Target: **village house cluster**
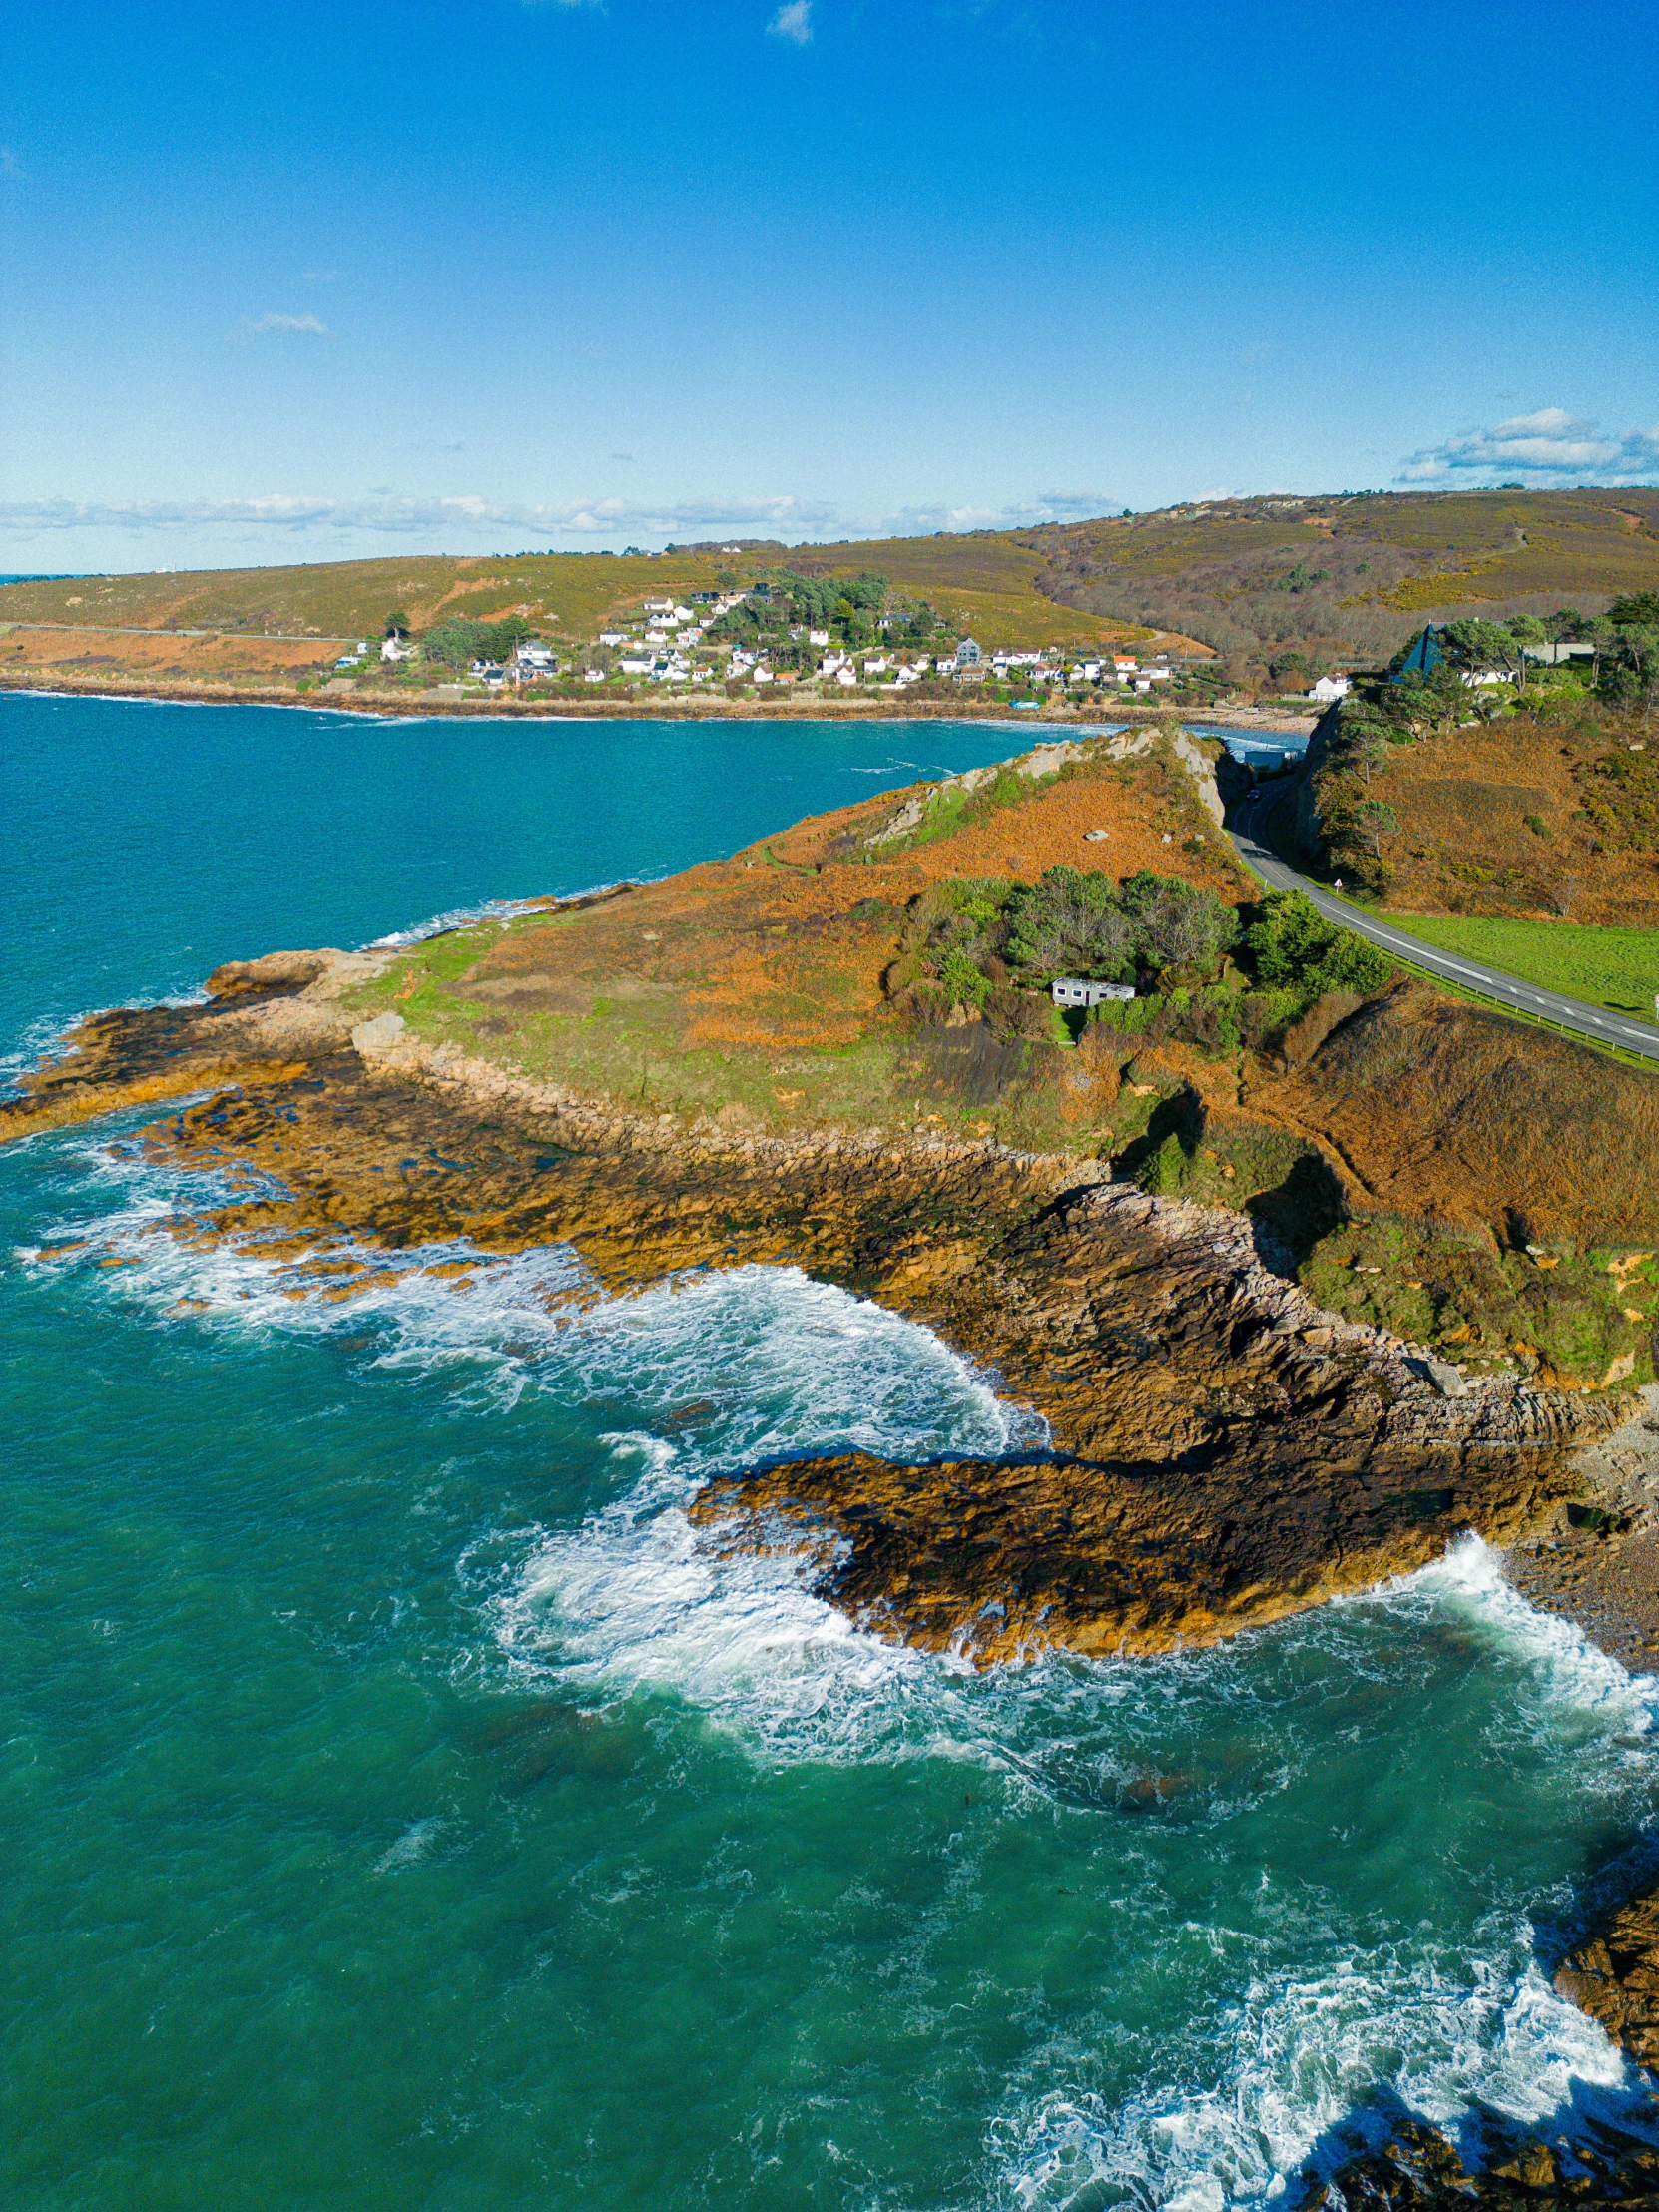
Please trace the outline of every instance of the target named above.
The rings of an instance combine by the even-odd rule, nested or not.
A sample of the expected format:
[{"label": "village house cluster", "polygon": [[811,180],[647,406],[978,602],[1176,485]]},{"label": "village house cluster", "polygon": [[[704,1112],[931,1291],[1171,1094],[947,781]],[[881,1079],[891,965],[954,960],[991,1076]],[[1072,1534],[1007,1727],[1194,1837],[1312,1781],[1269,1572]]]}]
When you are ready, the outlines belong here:
[{"label": "village house cluster", "polygon": [[[1146,695],[1175,675],[1166,652],[1144,660],[1132,654],[1061,648],[985,651],[971,635],[938,652],[894,644],[888,635],[896,626],[890,614],[876,619],[880,642],[858,649],[833,646],[830,628],[791,627],[789,658],[807,666],[774,666],[774,648],[712,635],[723,618],[752,597],[766,598],[765,586],[749,590],[710,591],[644,600],[640,617],[613,622],[586,649],[578,648],[567,674],[595,687],[613,681],[673,686],[727,682],[781,687],[815,681],[828,689],[901,692],[927,678],[973,685],[989,680],[1052,697],[1064,689],[1111,684]],[[467,674],[491,691],[555,678],[561,674],[561,659],[547,643],[534,639],[520,643],[505,661],[473,659]],[[396,664],[412,658],[416,648],[394,633],[378,648],[382,661]],[[335,664],[342,671],[358,666],[371,650],[365,640]]]}]

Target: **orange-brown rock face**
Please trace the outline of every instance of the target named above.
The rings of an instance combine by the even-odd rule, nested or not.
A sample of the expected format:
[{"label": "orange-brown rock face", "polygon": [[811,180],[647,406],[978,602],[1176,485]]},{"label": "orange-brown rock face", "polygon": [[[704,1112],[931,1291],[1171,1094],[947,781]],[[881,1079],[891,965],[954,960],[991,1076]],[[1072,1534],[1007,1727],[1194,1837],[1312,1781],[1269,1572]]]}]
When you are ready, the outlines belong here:
[{"label": "orange-brown rock face", "polygon": [[1659,2067],[1659,1891],[1638,1898],[1614,1914],[1597,1935],[1568,1957],[1555,1976],[1558,1990],[1598,2020],[1610,2037],[1643,2067]]},{"label": "orange-brown rock face", "polygon": [[1334,1325],[1256,1261],[1248,1222],[1112,1187],[1102,1163],[1013,1153],[991,1144],[822,1130],[783,1137],[604,1107],[415,1045],[348,1044],[352,1016],[328,996],[330,968],[289,996],[257,996],[276,970],[226,977],[238,991],[215,1006],[104,1016],[8,1110],[15,1123],[62,1121],[128,1099],[212,1088],[150,1130],[147,1142],[173,1160],[273,1179],[245,1205],[203,1212],[191,1231],[295,1253],[341,1238],[399,1248],[467,1236],[488,1252],[568,1241],[614,1291],[697,1268],[793,1263],[931,1326],[1047,1420],[1051,1452],[1024,1460],[897,1468],[854,1455],[766,1470],[710,1492],[699,1512],[732,1543],[825,1537],[819,1580],[828,1595],[887,1633],[992,1659],[1051,1641],[1086,1651],[1155,1651],[1219,1636],[1430,1559],[1463,1526],[1501,1538],[1534,1523],[1575,1487],[1572,1448],[1619,1417],[1618,1400],[1565,1399],[1494,1382],[1451,1396],[1374,1332]]}]

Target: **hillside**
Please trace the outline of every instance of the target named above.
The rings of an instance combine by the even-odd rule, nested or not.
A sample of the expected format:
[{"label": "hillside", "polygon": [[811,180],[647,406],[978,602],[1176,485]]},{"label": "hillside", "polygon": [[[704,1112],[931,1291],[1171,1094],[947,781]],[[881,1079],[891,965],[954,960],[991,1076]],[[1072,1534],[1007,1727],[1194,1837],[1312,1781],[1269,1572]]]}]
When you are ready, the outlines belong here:
[{"label": "hillside", "polygon": [[[1564,602],[1595,613],[1617,592],[1659,585],[1659,490],[1339,494],[1214,501],[1068,525],[793,547],[751,541],[738,553],[707,545],[651,556],[525,553],[489,557],[407,556],[341,563],[30,582],[0,588],[0,625],[67,625],[93,634],[75,650],[116,668],[151,655],[121,644],[118,631],[224,632],[249,642],[246,656],[215,647],[214,667],[271,668],[265,632],[321,645],[380,635],[388,612],[405,612],[419,631],[457,612],[485,620],[519,612],[552,641],[589,641],[607,621],[637,613],[646,598],[716,590],[785,563],[816,575],[879,571],[901,602],[928,601],[950,631],[1010,650],[1142,642],[1157,632],[1179,651],[1191,640],[1225,657],[1219,674],[1235,694],[1297,690],[1315,668],[1381,661],[1429,615],[1553,610]],[[46,630],[31,629],[25,658],[32,669],[73,661]]]},{"label": "hillside", "polygon": [[1591,490],[1372,493],[1199,503],[1147,514],[1046,529],[1033,535],[1049,555],[1039,587],[1069,605],[1189,631],[1237,664],[1237,672],[1289,667],[1291,655],[1310,662],[1382,662],[1427,618],[1551,611],[1564,603],[1600,613],[1611,596],[1659,583],[1659,490]]},{"label": "hillside", "polygon": [[[254,637],[266,631],[337,641],[379,636],[392,609],[408,614],[417,632],[454,613],[485,620],[521,612],[552,638],[588,641],[612,618],[636,613],[646,598],[716,590],[723,581],[744,582],[788,557],[783,546],[764,546],[735,557],[711,550],[636,557],[575,554],[525,554],[509,559],[430,556],[272,568],[121,576],[11,585],[0,589],[0,622],[162,630],[216,630]],[[1047,644],[1085,644],[1146,635],[1137,625],[1054,603],[1034,588],[1046,565],[1041,552],[1001,539],[947,538],[807,549],[794,564],[815,573],[876,569],[900,595],[928,600],[953,629],[977,634],[985,645],[1022,649]]]},{"label": "hillside", "polygon": [[[1659,932],[1659,738],[1646,715],[1609,709],[1564,677],[1558,691],[1536,686],[1537,704],[1454,726],[1382,724],[1369,714],[1367,700],[1354,697],[1322,722],[1281,819],[1305,860],[1362,885],[1396,913],[1430,916],[1501,917],[1612,930]],[[1373,830],[1357,814],[1365,802],[1386,810]]]}]

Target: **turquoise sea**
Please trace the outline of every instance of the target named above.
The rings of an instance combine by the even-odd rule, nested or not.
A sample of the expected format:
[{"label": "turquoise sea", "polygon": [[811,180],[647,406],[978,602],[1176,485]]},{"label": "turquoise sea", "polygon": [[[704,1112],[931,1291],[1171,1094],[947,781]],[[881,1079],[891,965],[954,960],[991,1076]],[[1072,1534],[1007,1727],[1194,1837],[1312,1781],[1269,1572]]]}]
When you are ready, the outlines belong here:
[{"label": "turquoise sea", "polygon": [[[192,1191],[105,1124],[0,1152],[0,2202],[17,2207],[785,2212],[919,2212],[1263,2204],[1400,2102],[1461,2132],[1482,2104],[1522,2118],[1598,2111],[1629,2094],[1619,2057],[1548,1979],[1605,1878],[1642,1860],[1658,1767],[1653,1690],[1520,1601],[1473,1540],[1413,1579],[1193,1658],[973,1671],[875,1643],[804,1592],[791,1561],[723,1561],[695,1538],[682,1507],[705,1474],[789,1450],[991,1451],[1032,1436],[1032,1417],[928,1334],[785,1269],[707,1277],[555,1322],[544,1298],[576,1265],[556,1250],[502,1262],[469,1291],[402,1261],[393,1284],[343,1307],[290,1301],[269,1262],[182,1248],[163,1225]],[[0,839],[7,892],[0,1049],[23,1055],[85,1007],[189,992],[218,960],[283,945],[365,942],[483,902],[669,870],[880,785],[994,758],[1021,741],[981,728],[379,724],[309,713],[8,697],[0,701]]]}]

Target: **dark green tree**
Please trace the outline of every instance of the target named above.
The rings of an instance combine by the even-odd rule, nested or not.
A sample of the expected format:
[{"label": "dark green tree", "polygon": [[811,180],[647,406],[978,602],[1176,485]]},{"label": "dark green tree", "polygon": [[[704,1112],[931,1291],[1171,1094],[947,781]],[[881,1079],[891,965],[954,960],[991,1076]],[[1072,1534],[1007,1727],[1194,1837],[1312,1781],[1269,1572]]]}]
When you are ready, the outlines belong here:
[{"label": "dark green tree", "polygon": [[1125,980],[1132,975],[1137,942],[1137,929],[1123,910],[1112,884],[1105,875],[1064,866],[1048,870],[1036,885],[1014,891],[1007,904],[1007,958],[1011,964],[1047,981],[1067,972],[1104,980]]},{"label": "dark green tree", "polygon": [[1122,905],[1136,927],[1136,950],[1146,967],[1190,967],[1206,973],[1214,969],[1228,949],[1239,940],[1237,912],[1209,890],[1180,878],[1164,878],[1144,869],[1122,885]]}]

